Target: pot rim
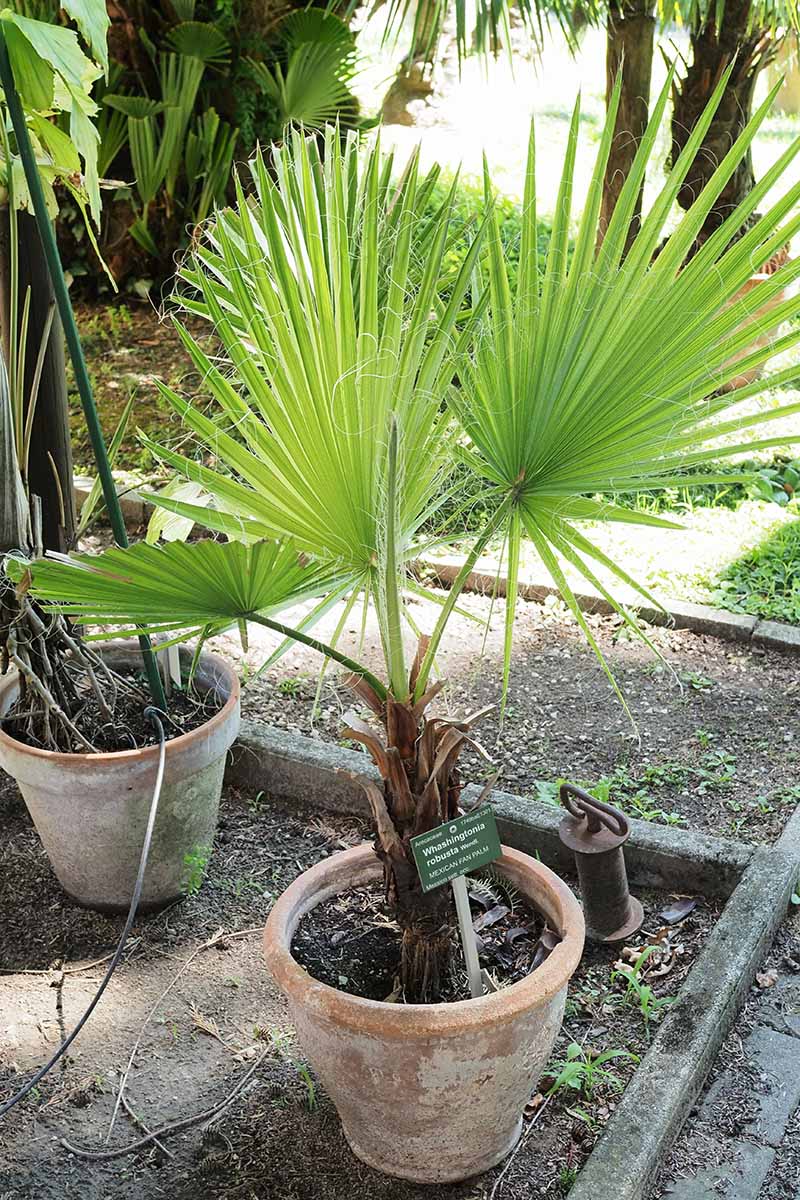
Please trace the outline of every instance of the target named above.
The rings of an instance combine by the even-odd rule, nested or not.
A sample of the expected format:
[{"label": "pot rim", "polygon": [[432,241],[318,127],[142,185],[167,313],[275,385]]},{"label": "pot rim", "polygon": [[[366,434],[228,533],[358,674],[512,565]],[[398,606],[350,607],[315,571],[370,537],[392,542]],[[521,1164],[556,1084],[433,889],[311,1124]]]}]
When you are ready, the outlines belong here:
[{"label": "pot rim", "polygon": [[[135,760],[145,762],[156,759],[161,751],[158,745],[126,750],[93,754],[87,752],[63,753],[30,746],[12,737],[0,727],[0,745],[17,754],[28,755],[45,761],[53,766],[72,764],[83,760],[96,766],[128,762]],[[223,676],[230,685],[230,693],[223,707],[208,720],[187,733],[182,734],[165,742],[165,752],[169,755],[192,747],[195,742],[207,738],[210,731],[215,731],[226,724],[240,703],[240,684],[238,675],[231,665],[218,655],[209,651],[201,654],[200,661],[210,665]],[[9,675],[6,679],[0,680],[0,695],[17,683],[17,675]],[[107,643],[117,649],[135,648],[136,643],[125,640]]]},{"label": "pot rim", "polygon": [[[450,1033],[461,1034],[477,1031],[482,1025],[507,1023],[526,1011],[541,1005],[564,988],[577,966],[583,951],[585,926],[582,910],[572,891],[554,872],[530,856],[503,844],[501,857],[495,864],[499,869],[508,868],[512,877],[535,876],[561,914],[562,940],[541,966],[519,981],[486,996],[462,1001],[401,1005],[351,995],[313,978],[294,958],[291,952],[291,939],[303,916],[327,897],[362,885],[382,870],[371,843],[365,843],[324,859],[300,875],[281,895],[268,916],[264,932],[264,952],[271,974],[290,1000],[301,1006],[314,1008],[319,1016],[362,1033],[403,1040]],[[307,902],[318,894],[316,903]]]}]

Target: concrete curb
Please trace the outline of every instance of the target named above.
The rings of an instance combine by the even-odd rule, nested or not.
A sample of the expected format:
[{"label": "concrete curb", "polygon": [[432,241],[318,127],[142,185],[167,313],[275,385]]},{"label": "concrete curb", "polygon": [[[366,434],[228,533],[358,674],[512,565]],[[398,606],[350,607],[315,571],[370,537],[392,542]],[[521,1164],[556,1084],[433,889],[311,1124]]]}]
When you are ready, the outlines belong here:
[{"label": "concrete curb", "polygon": [[653,1042],[570,1193],[571,1200],[594,1200],[613,1196],[615,1200],[642,1200],[662,1159],[686,1120],[725,1038],[736,1019],[759,966],[783,919],[800,871],[800,812],[795,814],[775,847],[757,849]]},{"label": "concrete curb", "polygon": [[[369,819],[369,808],[357,776],[380,779],[367,755],[259,723],[244,720],[226,772],[226,782],[255,794],[263,791],[271,800]],[[625,853],[629,878],[633,884],[669,889],[678,886],[710,896],[729,897],[734,890],[753,855],[753,848],[732,840],[718,838],[690,830],[661,826],[633,819]],[[538,855],[545,864],[556,869],[573,868],[575,863],[558,838],[558,826],[563,814],[557,806],[495,790],[490,795],[502,840],[515,848]],[[475,799],[479,789],[473,784],[464,790],[465,800]]]},{"label": "concrete curb", "polygon": [[[652,625],[659,625],[717,637],[723,640],[755,645],[785,652],[800,653],[800,629],[794,625],[731,612],[711,606],[673,599],[666,601],[664,610],[627,598],[628,607],[635,609],[642,621]],[[412,566],[415,574],[446,588],[451,586],[461,567],[460,562],[444,560],[417,560]],[[468,575],[464,590],[482,594],[506,595],[506,579],[487,572],[473,571]],[[518,591],[522,598],[540,603],[552,596],[559,596],[558,588],[550,584],[521,580]],[[611,615],[616,611],[605,598],[592,591],[574,594],[583,612]]]},{"label": "concrete curb", "polygon": [[[663,610],[636,601],[629,601],[629,608],[634,606],[643,622],[717,637],[723,640],[748,644],[790,653],[800,653],[800,628],[790,624],[731,612],[711,606],[676,600],[669,600]],[[447,588],[451,586],[461,567],[460,562],[442,560],[437,561],[417,560],[410,565],[413,573]],[[121,507],[126,524],[137,528],[146,524],[153,512],[153,505],[143,499],[135,489],[124,489],[119,492]],[[506,595],[506,580],[486,572],[472,571],[467,578],[464,590],[480,594]],[[550,584],[521,580],[518,591],[523,599],[540,603],[549,597],[559,595],[558,589]],[[575,593],[578,604],[584,612],[611,615],[616,611],[605,598],[595,592]],[[92,480],[77,475],[74,479],[74,491],[76,502],[79,506],[88,495]]]}]

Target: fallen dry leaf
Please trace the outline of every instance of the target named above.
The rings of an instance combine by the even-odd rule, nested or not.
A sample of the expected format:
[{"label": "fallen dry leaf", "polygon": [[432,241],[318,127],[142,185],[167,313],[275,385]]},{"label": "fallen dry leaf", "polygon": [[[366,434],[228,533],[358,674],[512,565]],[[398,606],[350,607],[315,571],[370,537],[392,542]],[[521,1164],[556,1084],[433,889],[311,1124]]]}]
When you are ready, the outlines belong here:
[{"label": "fallen dry leaf", "polygon": [[759,988],[766,989],[774,986],[778,979],[778,971],[774,968],[756,974],[756,981]]},{"label": "fallen dry leaf", "polygon": [[473,930],[476,932],[494,925],[504,917],[509,914],[510,910],[506,905],[496,905],[473,920]]},{"label": "fallen dry leaf", "polygon": [[659,916],[668,924],[673,925],[681,922],[696,908],[698,903],[697,899],[691,898],[683,898],[677,900],[672,904],[659,912]]}]

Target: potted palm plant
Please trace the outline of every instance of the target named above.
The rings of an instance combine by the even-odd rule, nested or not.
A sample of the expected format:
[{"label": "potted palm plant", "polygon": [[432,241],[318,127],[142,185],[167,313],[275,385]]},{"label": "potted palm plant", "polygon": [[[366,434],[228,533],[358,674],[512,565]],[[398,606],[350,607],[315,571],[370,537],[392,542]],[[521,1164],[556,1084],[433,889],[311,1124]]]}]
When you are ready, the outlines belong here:
[{"label": "potted palm plant", "polygon": [[[581,952],[583,923],[570,891],[535,860],[505,849],[499,865],[563,938],[543,965],[513,986],[463,1003],[442,1003],[441,986],[452,968],[453,918],[446,889],[423,892],[410,848],[411,838],[455,816],[459,802],[458,756],[470,739],[471,719],[455,720],[430,710],[441,684],[432,677],[441,638],[474,561],[494,535],[507,539],[506,678],[510,656],[521,540],[530,537],[592,645],[597,648],[563,571],[566,561],[607,594],[593,567],[598,562],[630,584],[623,566],[607,559],[579,527],[587,519],[666,525],[668,521],[614,504],[616,493],[703,480],[706,461],[774,442],[751,431],[800,405],[740,415],[732,408],[757,394],[751,386],[720,394],[744,335],[728,305],[757,257],[797,229],[797,184],[733,245],[729,235],[761,198],[757,186],[724,228],[685,267],[686,250],[766,114],[762,108],[654,261],[673,202],[712,117],[724,80],[626,253],[628,227],[668,100],[667,81],[599,250],[595,247],[604,171],[613,135],[615,94],[571,256],[568,251],[579,115],[576,105],[549,251],[538,257],[533,142],[528,165],[518,286],[510,290],[486,175],[487,217],[445,293],[437,285],[448,240],[448,204],[425,231],[415,217],[416,162],[391,186],[376,145],[363,156],[329,129],[321,158],[316,143],[295,135],[277,156],[273,174],[256,165],[254,194],[218,215],[183,272],[190,309],[214,322],[222,358],[211,362],[185,329],[180,335],[221,412],[210,418],[166,388],[161,389],[207,453],[205,463],[151,444],[163,460],[204,492],[205,505],[162,496],[163,507],[228,539],[146,546],[26,565],[31,588],[41,601],[91,625],[146,625],[153,633],[207,637],[232,624],[254,622],[338,661],[373,720],[350,722],[381,772],[382,786],[364,781],[375,822],[375,843],[334,856],[300,876],[277,902],[266,926],[267,964],[286,993],[306,1052],[338,1106],[349,1142],[360,1158],[393,1174],[431,1182],[467,1177],[501,1159],[519,1134],[521,1109],[557,1035],[567,983]],[[389,910],[401,930],[401,1004],[356,997],[310,978],[292,955],[292,935],[310,909],[377,876],[383,878]],[[404,593],[424,524],[442,501],[456,459],[482,481],[490,517],[469,546],[462,568],[428,633],[409,644]],[[313,622],[342,600],[346,616],[359,598],[375,606],[383,663],[363,662],[313,635]],[[300,621],[280,617],[302,593],[320,597]],[[769,315],[776,323],[800,308],[795,300]]]},{"label": "potted palm plant", "polygon": [[[0,763],[17,781],[56,872],[67,892],[81,903],[105,909],[129,908],[160,755],[143,714],[149,699],[141,660],[132,646],[118,646],[100,655],[86,646],[68,620],[44,614],[22,578],[0,573]],[[0,554],[14,561],[39,552],[53,526],[63,535],[67,526],[64,462],[55,463],[56,446],[69,445],[66,412],[49,409],[50,422],[36,422],[44,363],[61,331],[50,307],[39,346],[31,320],[31,287],[20,287],[18,209],[37,208],[33,236],[57,258],[50,221],[56,206],[54,184],[63,182],[85,213],[89,235],[100,204],[94,105],[88,88],[105,64],[106,9],[103,0],[66,4],[93,56],[88,57],[74,30],[24,16],[11,7],[0,10],[0,74],[3,84],[0,161],[9,225],[2,303],[7,335],[0,363]],[[185,855],[211,845],[226,753],[238,730],[238,680],[227,665],[204,655],[196,678],[204,699],[194,706],[184,695],[183,716],[175,705],[167,725],[166,782],[142,896],[144,906],[158,906],[179,897],[186,872]],[[37,455],[52,468],[44,499],[55,512],[43,506],[43,472],[31,469]],[[62,274],[59,281],[72,335],[78,340]],[[50,119],[58,113],[69,119],[70,137]],[[54,414],[64,420],[60,440],[52,428]],[[89,381],[75,366],[80,387]]]}]

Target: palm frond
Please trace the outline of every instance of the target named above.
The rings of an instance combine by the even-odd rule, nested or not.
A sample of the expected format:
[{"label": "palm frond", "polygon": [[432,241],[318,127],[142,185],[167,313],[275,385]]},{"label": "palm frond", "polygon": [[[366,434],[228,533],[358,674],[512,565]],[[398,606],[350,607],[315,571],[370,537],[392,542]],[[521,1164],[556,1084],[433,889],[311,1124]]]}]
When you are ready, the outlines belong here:
[{"label": "palm frond", "polygon": [[[305,599],[325,593],[337,584],[332,571],[306,563],[289,542],[262,542],[248,545],[207,540],[188,544],[178,541],[161,546],[139,543],[127,548],[110,548],[101,555],[78,554],[41,559],[35,566],[36,595],[83,623],[98,625],[147,625],[153,633],[183,632],[187,636],[218,632],[248,618],[273,616]],[[28,566],[10,561],[10,572],[20,579]],[[102,637],[117,636],[107,631]]]},{"label": "palm frond", "polygon": [[[753,348],[756,335],[776,333],[782,322],[800,313],[800,299],[794,294],[767,312],[762,307],[800,276],[800,264],[792,261],[778,271],[758,299],[742,292],[756,262],[763,261],[799,229],[800,186],[794,184],[741,240],[731,240],[742,224],[739,210],[693,259],[685,260],[697,230],[769,112],[768,98],[653,260],[654,251],[664,240],[675,197],[708,126],[726,81],[721,78],[713,100],[664,183],[624,261],[622,257],[629,199],[637,194],[665,111],[671,79],[667,80],[602,247],[594,253],[598,201],[593,185],[602,178],[615,116],[612,105],[570,264],[566,265],[565,241],[572,217],[572,172],[576,156],[578,123],[573,119],[547,264],[537,279],[534,206],[526,202],[519,294],[510,297],[496,222],[489,236],[490,306],[483,332],[451,402],[469,439],[467,461],[510,500],[505,525],[509,546],[509,609],[516,591],[521,536],[529,536],[591,641],[591,635],[562,570],[565,561],[603,591],[594,569],[599,565],[627,586],[637,586],[621,565],[601,553],[580,530],[581,520],[619,520],[621,511],[608,500],[618,493],[664,487],[703,462],[731,457],[758,444],[738,436],[796,411],[796,404],[745,415],[736,406],[768,387],[769,382],[721,393],[742,371],[735,356],[746,350],[749,366],[762,366],[774,352],[769,343]],[[783,349],[800,342],[800,329],[781,338]],[[781,164],[784,171],[800,148],[799,140]],[[626,519],[649,524],[646,515],[630,511]],[[506,652],[508,662],[513,612],[509,612]],[[800,376],[800,368],[789,368],[788,379]]]}]

